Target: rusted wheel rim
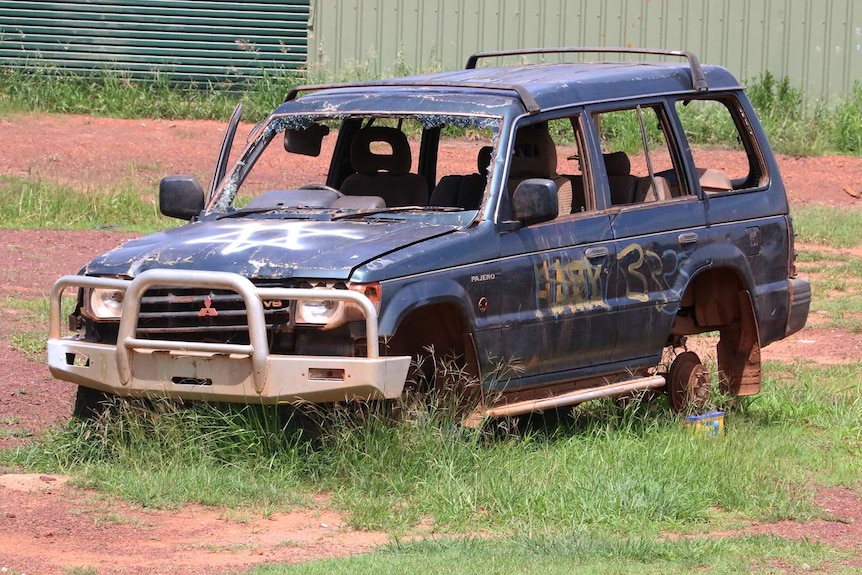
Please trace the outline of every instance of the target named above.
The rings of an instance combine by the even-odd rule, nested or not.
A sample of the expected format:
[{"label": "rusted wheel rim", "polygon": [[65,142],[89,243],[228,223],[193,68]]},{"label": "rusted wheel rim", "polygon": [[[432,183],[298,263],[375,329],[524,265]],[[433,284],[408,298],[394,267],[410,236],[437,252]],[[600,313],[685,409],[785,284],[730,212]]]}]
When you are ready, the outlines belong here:
[{"label": "rusted wheel rim", "polygon": [[702,409],[709,399],[710,391],[710,381],[708,371],[694,352],[687,351],[677,356],[672,364],[667,377],[668,382],[667,389],[672,409],[676,412],[690,412]]}]

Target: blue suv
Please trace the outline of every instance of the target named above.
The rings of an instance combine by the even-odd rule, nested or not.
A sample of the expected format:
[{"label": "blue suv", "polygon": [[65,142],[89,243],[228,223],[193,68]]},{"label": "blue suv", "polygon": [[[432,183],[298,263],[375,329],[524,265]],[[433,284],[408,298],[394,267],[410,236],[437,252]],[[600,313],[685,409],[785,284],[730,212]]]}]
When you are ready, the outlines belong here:
[{"label": "blue suv", "polygon": [[[227,162],[241,110],[233,114],[209,190],[190,175],[162,179],[159,200],[163,214],[188,221],[183,226],[129,242],[93,260],[78,275],[62,277],[53,288],[49,365],[54,376],[80,385],[74,413],[86,417],[110,396],[157,396],[245,403],[332,402],[398,398],[418,379],[435,386],[434,362],[416,361],[425,354],[452,358],[485,397],[479,416],[513,415],[664,387],[679,412],[703,406],[712,382],[698,355],[686,349],[687,336],[715,332],[719,388],[730,395],[756,394],[761,386],[760,348],[802,329],[810,307],[810,284],[796,276],[793,226],[778,165],[742,86],[724,67],[703,66],[688,52],[617,49],[561,48],[480,53],[470,57],[466,69],[363,83],[305,86],[291,91],[266,120],[254,128],[234,163]],[[717,136],[698,129],[704,117],[721,130],[724,149],[720,166],[701,150]],[[62,293],[70,286],[79,294],[65,334],[61,325]],[[583,53],[610,53],[605,60],[585,61]]]}]

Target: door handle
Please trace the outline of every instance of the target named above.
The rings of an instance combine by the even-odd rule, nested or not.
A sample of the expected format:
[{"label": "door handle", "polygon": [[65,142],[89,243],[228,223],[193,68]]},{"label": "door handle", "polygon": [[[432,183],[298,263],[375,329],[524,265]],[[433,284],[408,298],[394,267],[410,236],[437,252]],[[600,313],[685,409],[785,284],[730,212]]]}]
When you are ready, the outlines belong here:
[{"label": "door handle", "polygon": [[608,256],[609,250],[605,247],[595,247],[586,249],[585,254],[586,258],[591,260],[603,258]]},{"label": "door handle", "polygon": [[678,236],[678,242],[683,245],[688,244],[693,244],[698,242],[699,238],[697,234],[693,232],[683,233]]}]

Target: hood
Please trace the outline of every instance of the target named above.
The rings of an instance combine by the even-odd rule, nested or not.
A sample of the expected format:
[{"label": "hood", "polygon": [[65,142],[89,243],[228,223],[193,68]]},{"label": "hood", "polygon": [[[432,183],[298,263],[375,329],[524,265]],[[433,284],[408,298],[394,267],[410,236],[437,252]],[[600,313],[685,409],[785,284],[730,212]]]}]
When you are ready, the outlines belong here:
[{"label": "hood", "polygon": [[144,271],[155,268],[235,272],[249,278],[276,279],[293,277],[346,280],[357,266],[405,246],[453,231],[460,226],[424,223],[413,220],[312,221],[308,220],[263,219],[229,220],[225,219],[194,223],[131,241],[91,261],[85,268],[84,274],[135,277]]}]

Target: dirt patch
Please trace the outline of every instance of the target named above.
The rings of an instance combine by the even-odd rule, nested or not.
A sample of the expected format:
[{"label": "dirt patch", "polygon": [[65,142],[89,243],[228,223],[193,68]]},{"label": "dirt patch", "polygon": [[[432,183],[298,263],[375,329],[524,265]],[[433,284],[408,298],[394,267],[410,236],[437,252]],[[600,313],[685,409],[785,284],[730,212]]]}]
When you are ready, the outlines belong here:
[{"label": "dirt patch", "polygon": [[[263,516],[238,517],[237,512],[194,506],[175,511],[140,509],[72,486],[56,476],[0,476],[0,566],[24,573],[62,574],[75,567],[97,568],[99,574],[238,572],[254,564],[269,562],[297,562],[364,552],[387,540],[386,534],[350,530],[342,518],[326,509],[324,500],[315,508]],[[220,122],[96,119],[88,116],[49,116],[0,117],[0,128],[4,149],[0,159],[0,175],[36,176],[83,189],[96,189],[104,184],[126,181],[156,189],[159,178],[172,173],[191,173],[208,182],[225,126]],[[43,362],[31,361],[10,348],[11,336],[24,326],[24,313],[0,299],[0,448],[17,445],[28,436],[68,419],[75,386],[52,379]],[[86,261],[132,237],[128,234],[101,231],[75,232],[0,230],[5,257],[0,262],[0,287],[7,298],[44,298],[59,275],[75,273]],[[843,188],[862,189],[862,158],[842,157],[808,158],[779,157],[791,204],[821,203],[862,210],[862,200],[852,197]],[[750,526],[749,531],[810,538],[859,550],[862,503],[852,491],[836,489],[819,492],[816,502],[838,521],[784,522]],[[764,359],[797,360],[838,363],[858,361],[862,347],[860,337],[814,325],[763,350]],[[718,167],[725,159],[720,151],[699,155]],[[474,160],[465,156],[464,173],[472,173]],[[243,135],[251,126],[240,127]]]},{"label": "dirt patch", "polygon": [[20,329],[34,329],[27,322],[27,313],[16,308],[6,298],[35,299],[47,297],[54,281],[62,275],[75,273],[96,254],[109,250],[132,236],[126,234],[97,231],[42,231],[0,230],[0,243],[5,249],[5,256],[0,262],[0,289],[3,296],[0,300],[0,448],[18,444],[22,439],[68,418],[75,391],[74,384],[52,379],[45,363],[31,360],[10,348],[12,337]]},{"label": "dirt patch", "polygon": [[298,563],[320,558],[341,557],[368,551],[388,540],[386,533],[356,531],[348,527],[338,514],[321,507],[264,516],[197,506],[186,506],[177,511],[143,509],[69,486],[63,477],[0,475],[0,565],[16,572],[63,575],[73,568],[98,570],[99,575],[169,573],[189,575],[242,571],[260,563]]},{"label": "dirt patch", "polygon": [[[819,519],[808,522],[781,521],[770,523],[756,523],[742,531],[746,534],[768,534],[790,539],[813,541],[857,550],[862,554],[862,501],[857,493],[845,488],[839,487],[819,490],[814,498],[815,502],[826,513],[826,519]],[[862,561],[857,560],[852,566],[862,567]]]}]

